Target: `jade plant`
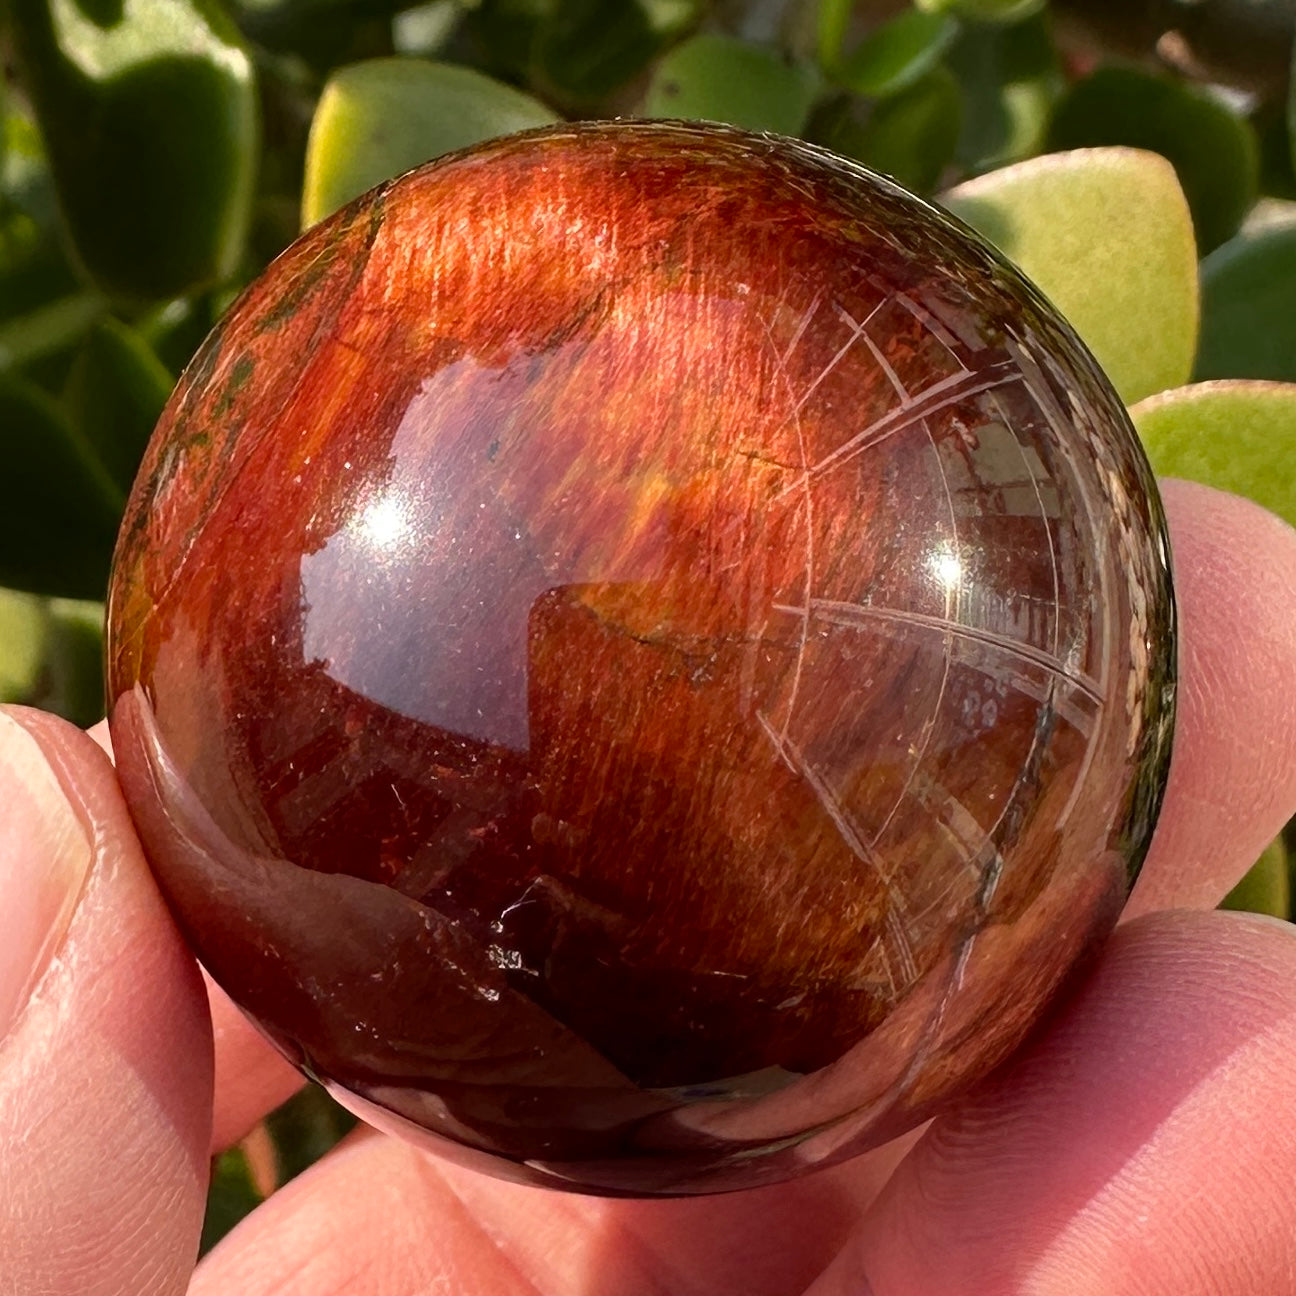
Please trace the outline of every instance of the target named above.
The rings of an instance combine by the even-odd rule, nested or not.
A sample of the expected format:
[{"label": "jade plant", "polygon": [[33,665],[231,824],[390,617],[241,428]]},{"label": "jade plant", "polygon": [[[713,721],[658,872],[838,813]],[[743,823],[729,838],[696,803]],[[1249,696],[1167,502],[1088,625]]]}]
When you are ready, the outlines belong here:
[{"label": "jade plant", "polygon": [[[1190,6],[996,0],[795,0],[779,5],[706,0],[168,0],[11,0],[0,14],[0,445],[8,471],[0,525],[0,701],[39,704],[88,726],[102,715],[101,608],[117,528],[145,443],[182,368],[233,300],[298,234],[375,185],[438,155],[497,136],[566,119],[636,116],[701,119],[805,138],[893,177],[971,224],[1017,264],[1071,321],[1127,404],[1155,470],[1240,493],[1296,526],[1296,101],[1289,74],[1296,5],[1212,0]],[[266,1191],[333,1143],[348,1119],[316,1092],[297,1101],[217,1166],[208,1224],[210,1243]],[[1227,903],[1290,918],[1287,848],[1277,838]]]}]

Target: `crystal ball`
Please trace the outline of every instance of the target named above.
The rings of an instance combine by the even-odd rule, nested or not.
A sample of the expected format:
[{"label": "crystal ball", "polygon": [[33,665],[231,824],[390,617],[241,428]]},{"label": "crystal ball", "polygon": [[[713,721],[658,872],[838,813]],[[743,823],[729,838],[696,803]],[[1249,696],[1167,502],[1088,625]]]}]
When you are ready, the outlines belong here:
[{"label": "crystal ball", "polygon": [[1165,779],[1173,711],[1174,623],[1164,524],[1154,484],[1122,405],[1075,334],[1033,287],[963,226],[884,179],[805,144],[702,125],[620,122],[553,127],[451,155],[379,187],[306,233],[232,307],[185,373],[152,440],[119,538],[109,602],[109,705],[119,776],[162,891],[199,960],[287,1057],[372,1123],[509,1178],[608,1195],[689,1194],[768,1183],[857,1154],[935,1114],[1011,1053],[1114,923],[1149,839]]}]

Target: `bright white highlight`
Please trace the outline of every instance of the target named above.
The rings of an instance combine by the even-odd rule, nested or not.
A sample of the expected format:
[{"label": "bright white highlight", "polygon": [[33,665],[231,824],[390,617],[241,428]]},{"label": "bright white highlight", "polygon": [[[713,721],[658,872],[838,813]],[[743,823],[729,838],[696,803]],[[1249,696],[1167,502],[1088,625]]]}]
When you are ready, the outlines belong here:
[{"label": "bright white highlight", "polygon": [[359,519],[359,533],[369,545],[380,550],[387,550],[397,545],[406,538],[410,530],[408,511],[403,501],[396,497],[389,495],[377,498],[365,508]]}]

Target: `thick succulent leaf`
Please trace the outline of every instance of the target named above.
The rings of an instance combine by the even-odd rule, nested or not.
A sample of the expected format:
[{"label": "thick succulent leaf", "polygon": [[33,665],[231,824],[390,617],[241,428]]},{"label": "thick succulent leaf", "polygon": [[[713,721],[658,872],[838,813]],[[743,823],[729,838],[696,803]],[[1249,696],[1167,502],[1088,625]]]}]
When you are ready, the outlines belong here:
[{"label": "thick succulent leaf", "polygon": [[1197,263],[1189,210],[1170,164],[1155,154],[1129,149],[1092,149],[1041,157],[971,180],[948,192],[941,201],[991,240],[1035,282],[1077,329],[1127,403],[1188,381],[1196,344],[1198,313]]},{"label": "thick succulent leaf", "polygon": [[1198,380],[1221,378],[1254,378],[1296,382],[1296,214],[1279,223],[1243,232],[1216,249],[1201,265],[1202,325],[1195,375]]},{"label": "thick succulent leaf", "polygon": [[639,111],[645,116],[720,121],[749,129],[799,135],[821,84],[814,68],[784,58],[776,50],[719,34],[700,34],[681,43],[664,56],[656,68]]},{"label": "thick succulent leaf", "polygon": [[76,292],[36,307],[21,315],[0,321],[0,373],[26,368],[47,357],[69,349],[79,344],[93,325],[105,315],[106,303],[96,293]]},{"label": "thick succulent leaf", "polygon": [[1260,155],[1259,189],[1262,203],[1266,197],[1290,200],[1296,199],[1296,151],[1289,127],[1286,105],[1263,105],[1251,118],[1257,132]]},{"label": "thick succulent leaf", "polygon": [[41,691],[32,699],[33,704],[60,715],[81,727],[88,727],[103,718],[105,705],[104,663],[104,604],[98,601],[55,598],[47,601],[49,626],[44,655]]},{"label": "thick succulent leaf", "polygon": [[100,598],[105,588],[111,553],[125,497],[87,442],[48,396],[19,377],[0,376],[0,457],[6,465],[4,506],[0,508],[0,585],[33,592],[81,598]]},{"label": "thick succulent leaf", "polygon": [[59,195],[65,225],[83,266],[107,292],[129,298],[162,299],[230,276],[245,247],[257,168],[260,123],[254,65],[235,27],[221,9],[205,0],[122,0],[111,4],[57,3],[52,0],[11,0],[12,34],[21,65],[23,84],[35,107]]},{"label": "thick succulent leaf", "polygon": [[244,1150],[239,1146],[220,1154],[213,1165],[200,1244],[200,1254],[206,1254],[264,1199],[256,1185]]},{"label": "thick succulent leaf", "polygon": [[335,1102],[322,1087],[311,1085],[300,1090],[267,1118],[266,1126],[274,1152],[276,1182],[283,1184],[294,1178],[334,1147],[356,1124],[356,1118]]},{"label": "thick succulent leaf", "polygon": [[1259,859],[1221,904],[1222,908],[1270,915],[1285,920],[1291,917],[1291,897],[1288,856],[1284,841],[1279,836],[1263,853]]},{"label": "thick succulent leaf", "polygon": [[1130,409],[1154,468],[1159,474],[1187,478],[1248,497],[1296,526],[1296,384],[1252,381],[1218,381],[1191,385],[1154,396]]},{"label": "thick succulent leaf", "polygon": [[219,318],[217,295],[207,294],[202,296],[177,298],[162,305],[135,320],[135,331],[166,368],[173,378],[177,376],[193,356]]},{"label": "thick succulent leaf", "polygon": [[113,318],[105,318],[93,324],[74,361],[64,402],[69,415],[123,493],[128,492],[150,436],[173,386],[170,372],[138,333]]},{"label": "thick succulent leaf", "polygon": [[306,228],[375,185],[439,155],[496,136],[553,122],[556,115],[542,103],[505,84],[465,67],[413,59],[393,58],[363,61],[341,69],[329,80],[322,94],[310,129],[302,204],[302,225]]},{"label": "thick succulent leaf", "polygon": [[48,605],[46,600],[32,594],[0,588],[0,703],[29,703],[34,699],[40,686],[48,629]]},{"label": "thick succulent leaf", "polygon": [[949,70],[938,66],[918,83],[880,102],[847,95],[828,101],[812,116],[809,133],[813,139],[840,154],[855,158],[875,170],[891,176],[911,190],[927,194],[936,186],[952,159],[959,136],[962,102],[957,83]]},{"label": "thick succulent leaf", "polygon": [[1007,26],[966,24],[945,60],[959,81],[963,100],[962,126],[956,158],[968,172],[977,173],[1025,159],[1041,151],[1052,110],[1065,85],[1059,60],[1046,23],[1040,18]]},{"label": "thick succulent leaf", "polygon": [[1043,8],[1046,0],[915,0],[916,7],[921,10],[934,13],[949,14],[979,22],[994,23],[1016,23],[1033,15]]},{"label": "thick succulent leaf", "polygon": [[1291,150],[1292,169],[1296,172],[1296,41],[1292,48],[1292,58],[1288,92],[1287,113],[1288,137]]},{"label": "thick succulent leaf", "polygon": [[1122,67],[1104,67],[1076,84],[1057,105],[1048,139],[1050,149],[1071,149],[1096,146],[1126,146],[1158,152],[1174,164],[1192,213],[1200,251],[1209,252],[1234,234],[1258,196],[1259,148],[1254,128],[1215,96],[1184,83]]},{"label": "thick succulent leaf", "polygon": [[529,73],[533,47],[542,24],[553,9],[552,0],[480,0],[464,8],[463,23],[474,64],[481,69],[496,76],[522,81]]},{"label": "thick succulent leaf", "polygon": [[693,22],[702,8],[697,0],[552,0],[547,17],[538,27],[532,44],[530,72],[535,83],[558,103],[574,107],[597,105],[642,72],[672,39]]},{"label": "thick succulent leaf", "polygon": [[57,202],[39,134],[33,122],[20,111],[10,110],[0,116],[0,274],[0,320],[22,315],[76,290],[79,285],[65,255],[58,228]]},{"label": "thick succulent leaf", "polygon": [[859,44],[830,68],[834,80],[855,93],[879,98],[894,94],[912,85],[933,69],[954,40],[958,30],[956,20],[940,14],[926,13],[913,9],[902,13],[868,33]]},{"label": "thick succulent leaf", "polygon": [[102,718],[104,711],[103,651],[104,604],[93,601],[54,599],[0,588],[0,703],[20,703],[51,711],[85,728]]},{"label": "thick succulent leaf", "polygon": [[826,71],[838,65],[842,56],[845,41],[850,28],[855,0],[819,0],[815,17],[815,47],[820,65]]},{"label": "thick succulent leaf", "polygon": [[392,40],[395,53],[430,58],[440,56],[450,43],[465,13],[456,0],[431,0],[393,15],[392,22]]}]

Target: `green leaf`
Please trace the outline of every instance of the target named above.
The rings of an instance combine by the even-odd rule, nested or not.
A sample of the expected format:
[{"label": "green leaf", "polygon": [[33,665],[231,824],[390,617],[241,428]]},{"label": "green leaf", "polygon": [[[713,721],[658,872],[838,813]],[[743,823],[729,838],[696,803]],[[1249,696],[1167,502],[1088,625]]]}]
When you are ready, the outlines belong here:
[{"label": "green leaf", "polygon": [[0,588],[0,703],[32,703],[40,684],[49,628],[47,601],[31,594]]},{"label": "green leaf", "polygon": [[1296,153],[1288,126],[1286,106],[1264,105],[1250,118],[1257,132],[1260,154],[1259,190],[1262,195],[1291,200],[1296,198]]},{"label": "green leaf", "polygon": [[21,112],[13,108],[0,118],[3,160],[0,164],[0,320],[26,314],[56,299],[73,293],[79,285],[65,255],[58,227],[57,202],[39,134],[33,122]]},{"label": "green leaf", "polygon": [[138,318],[135,327],[140,336],[161,361],[173,377],[177,376],[192,357],[218,320],[213,295],[205,295],[197,297],[181,297],[160,305]]},{"label": "green leaf", "polygon": [[106,312],[106,302],[95,293],[79,292],[42,305],[21,316],[0,322],[0,373],[26,367],[43,358],[76,346],[92,326]]},{"label": "green leaf", "polygon": [[1187,84],[1122,67],[1105,67],[1076,84],[1057,106],[1049,135],[1050,149],[1119,145],[1159,152],[1174,165],[1192,213],[1199,249],[1208,253],[1235,233],[1258,195],[1259,147],[1253,127],[1214,96]]},{"label": "green leaf", "polygon": [[450,41],[464,13],[456,0],[430,0],[395,15],[392,21],[393,47],[398,54],[425,57],[431,57],[441,54]]},{"label": "green leaf", "polygon": [[834,80],[858,94],[879,98],[892,95],[914,84],[934,68],[957,34],[959,25],[951,18],[937,14],[909,10],[872,30],[852,52],[830,68]]},{"label": "green leaf", "polygon": [[669,42],[671,36],[697,12],[697,4],[680,5],[678,12],[661,14],[648,0],[554,0],[551,12],[538,28],[531,50],[531,75],[538,87],[557,102],[575,108],[596,106],[648,67]]},{"label": "green leaf", "polygon": [[310,130],[302,205],[302,226],[307,227],[373,186],[441,154],[497,136],[555,121],[554,113],[537,100],[469,68],[420,60],[394,58],[356,63],[337,72],[325,86]]},{"label": "green leaf", "polygon": [[1195,372],[1196,379],[1231,378],[1256,378],[1296,382],[1296,215],[1284,223],[1241,233],[1208,256],[1201,265],[1202,307],[1202,334]]},{"label": "green leaf", "polygon": [[1198,322],[1197,264],[1189,211],[1170,164],[1154,154],[1128,149],[1094,149],[1041,157],[966,182],[944,195],[946,205],[997,245],[1052,300],[1086,342],[1127,404],[1186,381],[1191,372]]},{"label": "green leaf", "polygon": [[552,11],[555,0],[479,0],[468,6],[463,21],[475,66],[496,76],[522,81],[529,76],[533,49],[542,24]]},{"label": "green leaf", "polygon": [[977,22],[1010,24],[1019,22],[1034,15],[1043,9],[1046,0],[914,0],[916,7],[922,11],[940,14],[951,14]]},{"label": "green leaf", "polygon": [[50,397],[22,378],[0,375],[0,459],[5,465],[5,501],[0,510],[0,584],[20,590],[80,598],[100,598],[105,588],[112,549],[125,497],[84,439]]},{"label": "green leaf", "polygon": [[977,173],[1024,159],[1041,152],[1053,106],[1065,86],[1062,71],[1046,22],[1038,19],[1009,26],[966,25],[945,60],[958,79],[963,97],[963,124],[956,155],[969,172]]},{"label": "green leaf", "polygon": [[0,588],[0,703],[21,703],[50,711],[84,728],[102,719],[104,711],[103,655],[103,604],[98,602],[47,598]]},{"label": "green leaf", "polygon": [[1130,409],[1153,466],[1159,474],[1185,478],[1248,497],[1296,526],[1296,384],[1253,381],[1227,380],[1190,385],[1149,398]]},{"label": "green leaf", "polygon": [[49,624],[44,656],[44,677],[41,691],[32,703],[57,714],[83,728],[96,723],[105,714],[104,655],[104,604],[93,600],[51,599],[48,603]]},{"label": "green leaf", "polygon": [[809,129],[810,137],[837,153],[854,158],[875,170],[887,174],[912,191],[927,193],[937,184],[953,157],[960,131],[961,99],[953,74],[939,66],[920,81],[899,94],[879,102],[843,95],[824,104],[812,117]]},{"label": "green leaf", "polygon": [[256,1187],[245,1155],[241,1148],[235,1147],[220,1155],[214,1162],[200,1244],[200,1255],[210,1250],[261,1202],[261,1195]]},{"label": "green leaf", "polygon": [[35,106],[68,231],[84,269],[109,293],[132,299],[166,298],[231,275],[241,257],[248,228],[257,162],[259,120],[253,65],[232,22],[209,0],[108,0],[97,5],[75,0],[10,0],[11,25],[25,88]]},{"label": "green leaf", "polygon": [[1292,169],[1296,172],[1296,41],[1293,46],[1287,105],[1287,115],[1288,137],[1291,150]]},{"label": "green leaf", "polygon": [[1291,899],[1287,852],[1283,839],[1279,836],[1262,854],[1260,858],[1221,903],[1220,908],[1270,915],[1285,920],[1291,917]]},{"label": "green leaf", "polygon": [[813,68],[789,61],[772,49],[718,34],[701,34],[679,44],[662,59],[655,70],[639,112],[644,116],[697,119],[724,122],[751,130],[765,130],[787,135],[799,135],[818,90],[819,80]]},{"label": "green leaf", "polygon": [[173,386],[171,374],[140,335],[117,320],[106,318],[93,324],[74,361],[64,403],[69,415],[123,493],[128,493],[150,436]]},{"label": "green leaf", "polygon": [[815,46],[820,66],[827,71],[837,66],[840,61],[846,37],[849,31],[855,0],[819,0],[816,16],[815,35]]},{"label": "green leaf", "polygon": [[225,0],[241,31],[245,33],[257,57],[259,68],[264,73],[271,64],[266,54],[284,56],[312,75],[317,90],[319,81],[333,69],[361,59],[389,55],[393,50],[392,12],[401,7],[401,0]]},{"label": "green leaf", "polygon": [[267,1118],[266,1126],[275,1150],[277,1182],[282,1185],[298,1175],[334,1147],[357,1123],[356,1118],[334,1101],[322,1087],[312,1084],[300,1090]]}]

